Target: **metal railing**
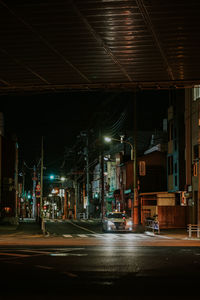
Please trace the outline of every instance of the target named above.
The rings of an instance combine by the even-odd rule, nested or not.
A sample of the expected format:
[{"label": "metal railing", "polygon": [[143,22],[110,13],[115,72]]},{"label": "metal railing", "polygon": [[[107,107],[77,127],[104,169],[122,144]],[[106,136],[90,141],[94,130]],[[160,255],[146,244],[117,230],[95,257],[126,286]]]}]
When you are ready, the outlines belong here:
[{"label": "metal railing", "polygon": [[86,214],[84,213],[78,213],[77,216],[78,219],[86,219]]},{"label": "metal railing", "polygon": [[145,229],[148,228],[146,229],[150,229],[154,232],[153,233],[157,232],[159,235],[160,233],[159,221],[152,219],[146,219],[145,222]]},{"label": "metal railing", "polygon": [[188,224],[188,230],[187,230],[189,234],[189,238],[193,237],[192,236],[193,231],[194,232],[197,233],[197,238],[200,238],[200,225],[194,224]]}]

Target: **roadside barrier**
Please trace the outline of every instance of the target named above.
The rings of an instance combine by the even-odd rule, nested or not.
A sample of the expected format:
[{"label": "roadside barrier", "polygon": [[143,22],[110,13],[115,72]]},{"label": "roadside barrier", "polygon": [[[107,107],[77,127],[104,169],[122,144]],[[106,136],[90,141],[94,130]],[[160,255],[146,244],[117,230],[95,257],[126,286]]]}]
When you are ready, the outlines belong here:
[{"label": "roadside barrier", "polygon": [[86,219],[85,213],[78,213],[77,216],[78,219]]},{"label": "roadside barrier", "polygon": [[156,233],[160,234],[160,230],[159,223],[157,220],[147,219],[145,221],[145,229],[148,228],[146,229],[150,229],[154,232],[152,233],[158,232]]},{"label": "roadside barrier", "polygon": [[200,225],[194,224],[188,224],[188,230],[187,230],[189,234],[189,238],[193,237],[192,236],[193,231],[194,232],[197,233],[197,238],[199,238],[200,236]]}]

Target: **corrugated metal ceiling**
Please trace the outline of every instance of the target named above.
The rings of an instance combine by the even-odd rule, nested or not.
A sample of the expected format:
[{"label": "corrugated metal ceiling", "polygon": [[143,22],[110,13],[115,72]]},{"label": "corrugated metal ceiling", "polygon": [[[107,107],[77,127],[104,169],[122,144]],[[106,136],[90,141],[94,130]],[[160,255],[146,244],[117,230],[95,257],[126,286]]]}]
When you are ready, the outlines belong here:
[{"label": "corrugated metal ceiling", "polygon": [[82,90],[111,88],[115,89],[150,88],[162,88],[192,86],[200,83],[200,40],[199,36],[200,28],[200,0],[194,0],[105,0],[59,0],[55,1],[45,0],[16,0],[0,1],[0,94],[12,93],[28,91],[33,92],[78,89]]}]

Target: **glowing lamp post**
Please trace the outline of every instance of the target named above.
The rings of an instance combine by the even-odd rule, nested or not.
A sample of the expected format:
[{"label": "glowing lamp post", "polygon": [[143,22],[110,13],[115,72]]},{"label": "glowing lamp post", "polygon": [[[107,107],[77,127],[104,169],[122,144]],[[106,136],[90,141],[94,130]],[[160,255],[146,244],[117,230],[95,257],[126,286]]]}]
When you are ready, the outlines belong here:
[{"label": "glowing lamp post", "polygon": [[136,184],[137,182],[137,177],[136,160],[136,156],[135,145],[132,145],[130,142],[126,141],[123,140],[124,136],[121,136],[120,139],[117,139],[109,137],[105,137],[104,139],[106,142],[117,141],[117,142],[129,144],[131,148],[131,159],[133,162],[133,182],[134,200],[134,208],[132,202],[132,217],[134,220],[134,224],[138,224],[138,192]]}]

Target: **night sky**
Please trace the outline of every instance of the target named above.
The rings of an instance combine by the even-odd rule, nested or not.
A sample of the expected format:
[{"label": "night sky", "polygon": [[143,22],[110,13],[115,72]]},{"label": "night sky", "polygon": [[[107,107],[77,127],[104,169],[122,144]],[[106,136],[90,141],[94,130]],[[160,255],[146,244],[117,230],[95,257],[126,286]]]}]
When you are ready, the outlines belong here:
[{"label": "night sky", "polygon": [[[129,108],[130,121],[132,113],[133,94],[129,92],[101,92],[70,92],[62,93],[42,94],[10,96],[1,96],[0,103],[0,111],[4,112],[5,130],[6,134],[10,134],[15,133],[18,138],[20,160],[25,160],[27,164],[31,166],[39,160],[40,154],[41,136],[44,135],[44,160],[49,170],[59,168],[62,164],[65,147],[72,147],[80,131],[97,126],[104,127],[105,117],[114,116],[113,118],[117,118],[126,106]],[[145,130],[162,129],[162,119],[167,116],[168,96],[168,91],[144,91],[139,93],[137,97],[138,122],[138,128]],[[97,119],[102,115],[102,119],[99,125],[95,124]]]}]

